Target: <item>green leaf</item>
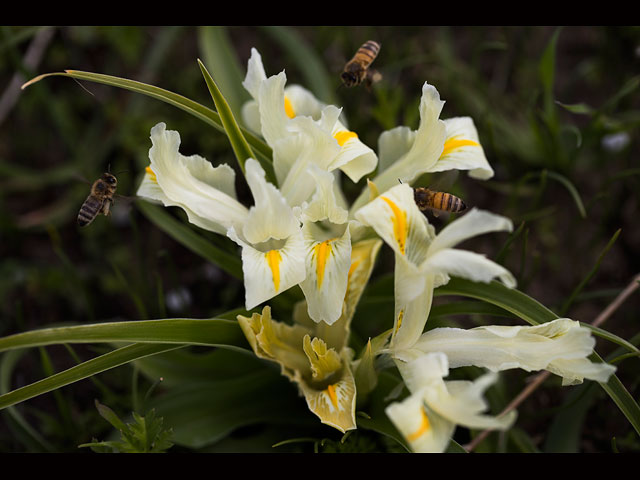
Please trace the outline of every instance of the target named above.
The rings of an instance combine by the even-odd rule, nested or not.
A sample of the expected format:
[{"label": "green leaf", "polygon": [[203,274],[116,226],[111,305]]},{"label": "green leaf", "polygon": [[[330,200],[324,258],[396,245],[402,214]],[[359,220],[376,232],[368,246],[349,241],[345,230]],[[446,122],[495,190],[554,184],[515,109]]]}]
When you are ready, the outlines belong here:
[{"label": "green leaf", "polygon": [[451,279],[447,284],[436,289],[434,293],[435,296],[448,295],[459,295],[473,298],[496,305],[533,325],[537,325],[558,318],[558,316],[552,311],[532,298],[516,289],[511,289],[496,281],[488,283],[475,282],[457,277]]},{"label": "green leaf", "polygon": [[554,32],[544,52],[539,64],[539,69],[540,79],[543,87],[545,116],[549,126],[554,131],[556,126],[555,122],[553,94],[553,88],[555,77],[555,67],[557,43],[561,28],[557,28]]},{"label": "green leaf", "polygon": [[[67,70],[63,72],[56,72],[44,74],[36,77],[23,85],[23,89],[45,78],[52,76],[62,76],[100,83],[140,93],[167,103],[181,109],[221,131],[226,132],[219,114],[213,110],[176,93],[137,81],[101,74],[72,70]],[[241,129],[244,136],[259,156],[258,160],[264,165],[271,163],[272,151],[268,145],[249,131]]]},{"label": "green leaf", "polygon": [[219,379],[213,376],[206,381],[186,382],[177,385],[151,401],[151,405],[173,430],[173,441],[177,444],[191,448],[201,448],[219,441],[238,428],[255,424],[291,425],[311,427],[317,426],[318,420],[308,409],[304,400],[299,397],[295,388],[277,369],[263,363],[251,372],[232,378]]},{"label": "green leaf", "polygon": [[34,330],[0,338],[0,351],[19,348],[32,347],[63,343],[87,343],[100,342],[105,343],[128,342],[176,344],[181,345],[186,344],[208,346],[220,346],[244,350],[250,348],[245,337],[236,321],[212,318],[214,319],[166,319],[114,322],[49,328]]},{"label": "green leaf", "polygon": [[[217,109],[221,122],[230,142],[241,169],[245,170],[244,166],[247,159],[252,158],[260,160],[253,152],[249,144],[245,138],[225,98],[221,93],[213,79],[202,62],[198,60],[199,65]],[[271,162],[261,162],[262,166],[265,170],[267,178],[273,183],[275,177]]]},{"label": "green leaf", "polygon": [[580,214],[582,218],[586,218],[586,211],[584,205],[582,201],[579,193],[573,184],[565,177],[555,172],[551,171],[546,171],[547,176],[561,183],[568,191],[572,197]]},{"label": "green leaf", "polygon": [[561,315],[565,315],[575,298],[596,273],[604,257],[616,241],[622,229],[618,229],[614,234],[600,254],[595,264],[585,277],[575,288],[567,299],[563,304],[560,311]]},{"label": "green leaf", "polygon": [[181,346],[173,345],[138,344],[134,344],[119,349],[70,368],[39,381],[4,394],[0,396],[0,410],[37,396],[54,390],[91,376],[146,356],[164,352]]},{"label": "green leaf", "polygon": [[239,119],[242,105],[251,98],[242,84],[244,77],[243,69],[239,62],[234,48],[229,39],[228,28],[223,26],[199,26],[198,31],[198,45],[203,57],[203,62],[212,75],[228,103],[235,117]]},{"label": "green leaf", "polygon": [[594,109],[588,105],[584,103],[572,104],[566,104],[556,101],[555,103],[560,106],[572,113],[576,114],[580,114],[591,115],[594,113]]},{"label": "green leaf", "polygon": [[121,434],[121,441],[98,442],[96,441],[91,443],[79,445],[79,447],[109,447],[112,451],[126,453],[158,453],[166,451],[174,445],[170,440],[172,433],[171,429],[163,429],[163,417],[158,417],[152,408],[144,417],[133,411],[133,422],[126,424],[108,407],[101,404],[96,400],[96,405],[101,415],[115,427]]},{"label": "green leaf", "polygon": [[198,234],[190,227],[179,221],[160,207],[144,200],[138,200],[136,204],[142,213],[157,226],[170,236],[195,253],[219,267],[234,277],[239,279],[243,279],[242,267],[242,263],[239,257],[231,254],[217,247]]}]

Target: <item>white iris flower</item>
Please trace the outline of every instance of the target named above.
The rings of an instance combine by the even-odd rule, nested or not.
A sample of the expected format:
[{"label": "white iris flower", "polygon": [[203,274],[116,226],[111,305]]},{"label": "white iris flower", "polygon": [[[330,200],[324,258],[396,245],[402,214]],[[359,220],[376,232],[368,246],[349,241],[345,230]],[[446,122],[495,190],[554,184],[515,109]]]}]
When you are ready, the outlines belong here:
[{"label": "white iris flower", "polygon": [[391,403],[386,409],[387,415],[407,441],[414,452],[421,453],[439,453],[444,451],[449,443],[457,424],[476,429],[507,429],[514,423],[516,416],[515,410],[501,417],[496,417],[484,414],[488,407],[483,398],[483,393],[496,379],[496,374],[492,373],[483,375],[474,381],[447,381],[443,380],[449,373],[448,357],[442,353],[431,353],[417,358],[409,363],[402,363],[398,365],[410,394],[404,401]]},{"label": "white iris flower", "polygon": [[429,313],[434,289],[448,282],[450,274],[476,281],[488,282],[497,277],[511,288],[517,284],[512,274],[503,267],[477,253],[453,248],[457,244],[471,237],[487,232],[513,229],[509,219],[491,213],[474,209],[449,224],[437,236],[433,227],[415,204],[413,189],[405,184],[398,184],[356,212],[355,218],[364,224],[371,226],[382,239],[394,250],[396,262],[395,279],[395,325],[391,345],[397,351],[413,346],[423,330]]},{"label": "white iris flower", "polygon": [[348,130],[340,119],[341,109],[334,106],[321,104],[310,92],[299,86],[290,86],[285,88],[286,76],[284,72],[267,78],[259,52],[253,48],[243,84],[254,99],[243,106],[243,120],[247,125],[261,133],[268,145],[272,147],[275,173],[281,191],[291,206],[298,206],[314,192],[314,178],[309,172],[309,165],[315,165],[327,171],[341,170],[355,183],[375,169],[378,160],[375,152],[360,141],[356,133]]},{"label": "white iris flower", "polygon": [[227,165],[213,167],[211,163],[197,155],[186,157],[179,153],[180,139],[178,132],[166,130],[165,123],[160,123],[151,130],[152,146],[149,152],[150,162],[137,194],[148,199],[161,202],[164,206],[180,206],[187,214],[190,222],[210,231],[225,234],[241,246],[247,310],[254,307],[304,280],[306,276],[305,263],[306,254],[300,223],[293,211],[277,188],[266,181],[264,171],[256,160],[248,159],[245,164],[247,180],[256,205],[248,209],[237,201],[234,188],[235,172]]},{"label": "white iris flower", "polygon": [[[420,125],[415,131],[405,126],[400,126],[382,133],[379,138],[379,160],[378,173],[373,181],[380,192],[384,192],[401,181],[409,184],[422,174],[454,170],[468,170],[471,177],[483,180],[493,177],[494,172],[487,160],[479,139],[473,120],[469,117],[459,117],[443,120],[439,118],[445,102],[441,100],[438,92],[435,87],[425,82],[423,86],[420,107]],[[356,211],[368,200],[368,192],[364,191],[353,204],[352,211]]]}]

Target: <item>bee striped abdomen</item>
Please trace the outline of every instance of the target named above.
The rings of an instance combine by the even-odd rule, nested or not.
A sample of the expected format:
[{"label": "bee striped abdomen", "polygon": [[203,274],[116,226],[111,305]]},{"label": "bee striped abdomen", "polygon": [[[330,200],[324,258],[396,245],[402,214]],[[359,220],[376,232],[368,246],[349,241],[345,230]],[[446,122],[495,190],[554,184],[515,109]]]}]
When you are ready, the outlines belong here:
[{"label": "bee striped abdomen", "polygon": [[356,57],[361,56],[362,60],[367,62],[367,65],[372,63],[377,56],[379,52],[380,48],[380,44],[374,41],[370,40],[362,45],[356,53]]},{"label": "bee striped abdomen", "polygon": [[466,206],[460,198],[448,193],[444,192],[434,192],[433,206],[439,210],[456,213],[464,210]]},{"label": "bee striped abdomen", "polygon": [[80,210],[77,218],[77,222],[80,227],[85,226],[91,223],[102,209],[104,202],[93,196],[91,194],[85,201],[82,206]]}]

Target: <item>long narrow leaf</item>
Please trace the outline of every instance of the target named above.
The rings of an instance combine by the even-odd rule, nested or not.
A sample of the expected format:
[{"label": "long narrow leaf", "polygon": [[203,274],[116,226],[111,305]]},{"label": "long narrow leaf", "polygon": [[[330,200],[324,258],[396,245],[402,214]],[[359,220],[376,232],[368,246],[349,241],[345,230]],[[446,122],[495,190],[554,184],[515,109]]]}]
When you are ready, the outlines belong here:
[{"label": "long narrow leaf", "polygon": [[234,277],[239,279],[243,279],[242,266],[240,258],[225,251],[217,247],[195,232],[188,226],[177,220],[163,209],[144,200],[141,200],[136,203],[141,212],[152,222],[170,236],[195,253],[216,265]]},{"label": "long narrow leaf", "polygon": [[[183,96],[155,86],[132,80],[96,73],[73,70],[67,70],[63,72],[56,72],[44,74],[36,77],[23,85],[23,89],[45,78],[52,76],[63,76],[100,83],[133,91],[165,102],[187,112],[223,132],[224,128],[219,114],[215,111]],[[258,158],[261,162],[270,163],[272,156],[271,148],[249,131],[243,129],[243,134],[260,158]]]},{"label": "long narrow leaf", "polygon": [[0,351],[62,343],[124,342],[149,343],[184,344],[208,346],[221,346],[243,350],[249,348],[248,344],[237,322],[230,320],[214,319],[170,319],[109,322],[93,324],[49,328],[34,330],[0,338]]},{"label": "long narrow leaf", "polygon": [[20,388],[0,396],[0,410],[42,394],[46,393],[91,376],[127,363],[137,359],[175,349],[181,347],[176,345],[140,344],[135,344],[121,348],[98,357],[29,385]]},{"label": "long narrow leaf", "polygon": [[214,78],[235,116],[239,118],[243,103],[251,98],[247,90],[243,87],[244,73],[236,54],[234,47],[230,41],[227,26],[200,26],[198,30],[198,39],[199,49],[202,53],[204,63]]},{"label": "long narrow leaf", "polygon": [[227,101],[222,94],[211,76],[202,62],[197,60],[220,117],[221,122],[228,137],[239,164],[244,172],[244,166],[247,159],[256,157],[253,152],[247,141],[244,137]]}]

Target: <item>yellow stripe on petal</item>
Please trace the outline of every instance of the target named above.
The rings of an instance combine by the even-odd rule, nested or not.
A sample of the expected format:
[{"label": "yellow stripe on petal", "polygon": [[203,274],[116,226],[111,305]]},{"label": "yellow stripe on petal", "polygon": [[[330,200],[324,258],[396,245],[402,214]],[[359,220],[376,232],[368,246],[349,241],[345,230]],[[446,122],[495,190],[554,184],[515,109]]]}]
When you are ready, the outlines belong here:
[{"label": "yellow stripe on petal", "polygon": [[276,292],[279,290],[280,280],[280,270],[279,266],[282,259],[280,252],[277,250],[269,250],[265,255],[270,269],[271,269],[275,290]]},{"label": "yellow stripe on petal", "polygon": [[404,314],[404,310],[401,310],[398,315],[398,319],[395,331],[396,334],[399,329],[400,329],[403,319]]},{"label": "yellow stripe on petal", "polygon": [[407,436],[407,440],[411,441],[415,441],[428,431],[431,429],[430,422],[423,407],[421,409],[421,423],[418,429],[414,432],[408,435]]},{"label": "yellow stripe on petal", "polygon": [[445,141],[444,148],[440,158],[444,157],[449,154],[456,149],[461,148],[467,146],[480,146],[476,141],[470,140],[457,137],[451,137]]},{"label": "yellow stripe on petal", "polygon": [[322,286],[326,265],[327,259],[331,254],[332,248],[330,243],[331,239],[323,242],[319,243],[314,247],[316,263],[317,286],[319,290]]},{"label": "yellow stripe on petal", "polygon": [[150,166],[146,166],[145,170],[149,175],[151,180],[155,183],[157,183],[157,178]]},{"label": "yellow stripe on petal", "polygon": [[406,212],[401,209],[391,200],[386,197],[381,197],[390,207],[394,214],[391,220],[393,224],[394,234],[401,252],[404,256],[405,252],[406,242],[408,230],[407,217]]},{"label": "yellow stripe on petal", "polygon": [[326,390],[331,401],[333,405],[337,410],[338,408],[338,399],[336,391],[334,385],[329,385]]},{"label": "yellow stripe on petal", "polygon": [[355,132],[349,131],[343,130],[345,131],[340,131],[335,134],[334,133],[334,137],[337,141],[340,146],[342,146],[349,140],[353,138],[358,138],[357,134]]},{"label": "yellow stripe on petal", "polygon": [[289,118],[294,118],[296,115],[295,111],[291,103],[291,102],[287,96],[285,96],[284,100],[284,104],[285,112]]}]

